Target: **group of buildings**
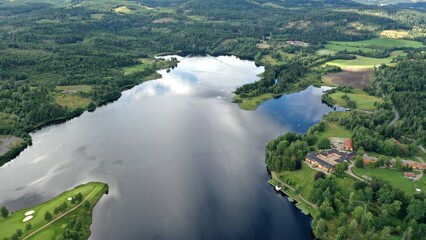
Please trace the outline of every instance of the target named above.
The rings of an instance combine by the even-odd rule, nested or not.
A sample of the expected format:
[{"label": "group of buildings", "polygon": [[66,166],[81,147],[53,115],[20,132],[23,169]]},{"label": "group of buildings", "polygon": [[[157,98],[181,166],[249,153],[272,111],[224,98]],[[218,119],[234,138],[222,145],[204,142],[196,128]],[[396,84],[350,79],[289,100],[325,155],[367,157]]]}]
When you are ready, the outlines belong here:
[{"label": "group of buildings", "polygon": [[[354,150],[353,144],[351,139],[344,139],[340,147],[334,146],[332,149],[315,153],[316,152],[311,152],[306,155],[305,161],[311,165],[312,167],[317,168],[327,173],[333,172],[337,164],[341,163],[346,162],[356,157],[356,153]],[[421,163],[413,161],[407,160],[403,160],[401,165],[404,167],[408,167],[412,169],[418,170],[422,170],[426,169],[426,163]],[[363,160],[364,165],[374,164],[378,159],[374,157],[371,157],[364,153]],[[404,176],[411,179],[415,177],[407,173]]]},{"label": "group of buildings", "polygon": [[340,150],[333,148],[326,151],[322,151],[318,153],[314,153],[312,152],[307,154],[305,161],[312,165],[312,166],[320,169],[326,172],[333,172],[337,164],[341,163],[346,162],[351,159],[355,158],[356,154],[353,150],[353,145],[351,139],[345,139],[344,144],[344,149]]}]

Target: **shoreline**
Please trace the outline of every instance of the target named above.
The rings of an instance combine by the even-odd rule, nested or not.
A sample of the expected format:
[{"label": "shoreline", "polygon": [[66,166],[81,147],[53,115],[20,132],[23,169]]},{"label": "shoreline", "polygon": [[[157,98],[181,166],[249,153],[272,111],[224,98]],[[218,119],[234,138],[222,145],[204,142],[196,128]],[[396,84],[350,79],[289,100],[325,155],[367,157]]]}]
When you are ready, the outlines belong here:
[{"label": "shoreline", "polygon": [[[32,139],[31,134],[44,128],[47,127],[61,124],[79,117],[86,112],[91,112],[95,111],[99,107],[105,106],[116,101],[121,98],[123,92],[143,83],[154,80],[161,79],[162,75],[157,72],[165,69],[159,69],[154,72],[144,77],[150,78],[141,82],[124,86],[120,88],[119,94],[108,99],[104,100],[100,102],[95,106],[90,108],[85,109],[82,111],[74,112],[68,116],[65,116],[45,121],[34,126],[31,130],[27,132],[27,136],[25,137],[25,141],[19,145],[10,149],[4,154],[0,158],[0,168],[11,162],[21,154],[24,150],[32,145]],[[153,74],[159,78],[151,78]]]}]

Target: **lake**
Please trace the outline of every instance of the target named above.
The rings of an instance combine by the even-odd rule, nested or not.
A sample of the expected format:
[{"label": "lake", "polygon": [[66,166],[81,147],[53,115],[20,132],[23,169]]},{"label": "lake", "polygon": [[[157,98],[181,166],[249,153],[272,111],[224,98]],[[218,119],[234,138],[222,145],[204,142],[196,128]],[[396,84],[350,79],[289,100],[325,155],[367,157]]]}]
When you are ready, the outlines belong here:
[{"label": "lake", "polygon": [[103,181],[110,185],[110,193],[103,197],[94,210],[91,239],[113,240],[120,239],[311,239],[310,217],[306,216],[284,197],[276,192],[267,182],[269,178],[264,161],[265,143],[288,131],[303,132],[319,121],[323,115],[333,110],[320,102],[324,88],[310,87],[303,91],[265,102],[255,111],[240,110],[232,101],[232,92],[236,87],[260,79],[257,75],[263,72],[263,67],[256,67],[254,63],[230,56],[214,57],[181,57],[178,67],[169,72],[160,70],[163,78],[141,84],[124,92],[121,99],[65,123],[44,128],[32,134],[34,144],[21,153],[16,159],[0,168],[0,204],[14,210],[40,203],[80,184],[92,181]]}]

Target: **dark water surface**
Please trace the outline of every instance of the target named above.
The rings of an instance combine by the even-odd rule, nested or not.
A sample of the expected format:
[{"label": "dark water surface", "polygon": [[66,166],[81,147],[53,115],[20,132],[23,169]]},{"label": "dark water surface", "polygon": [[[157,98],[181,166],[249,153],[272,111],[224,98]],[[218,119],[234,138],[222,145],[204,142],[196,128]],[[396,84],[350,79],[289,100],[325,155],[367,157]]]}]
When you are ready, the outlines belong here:
[{"label": "dark water surface", "polygon": [[110,193],[101,200],[95,208],[91,239],[101,240],[136,239],[312,239],[310,232],[310,218],[302,214],[294,205],[278,194],[267,184],[268,176],[264,162],[264,150],[266,142],[288,131],[302,132],[320,120],[323,115],[332,109],[320,103],[322,89],[311,87],[304,91],[266,102],[256,111],[243,111],[231,102],[234,87],[259,79],[256,75],[263,71],[263,67],[256,67],[253,62],[240,60],[234,57],[194,57],[182,59],[178,67],[169,73],[162,71],[163,78],[145,83],[125,92],[118,101],[60,125],[45,128],[32,134],[34,144],[13,161],[0,168],[0,205],[4,204],[13,210],[38,204],[57,195],[65,190],[89,181],[103,181],[110,185]]}]

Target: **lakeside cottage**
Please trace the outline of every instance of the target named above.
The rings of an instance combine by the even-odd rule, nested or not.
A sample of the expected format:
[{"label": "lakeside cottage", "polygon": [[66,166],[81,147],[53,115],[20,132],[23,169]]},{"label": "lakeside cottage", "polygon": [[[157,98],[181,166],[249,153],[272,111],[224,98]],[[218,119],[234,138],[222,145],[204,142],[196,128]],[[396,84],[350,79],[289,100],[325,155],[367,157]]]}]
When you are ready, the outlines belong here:
[{"label": "lakeside cottage", "polygon": [[334,149],[333,149],[326,151],[322,151],[318,153],[308,153],[305,160],[312,165],[312,166],[317,167],[327,172],[331,172],[334,171],[334,168],[337,164],[348,161],[348,160],[353,158],[357,155],[356,154],[355,152],[344,152]]}]

